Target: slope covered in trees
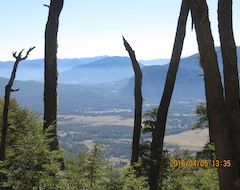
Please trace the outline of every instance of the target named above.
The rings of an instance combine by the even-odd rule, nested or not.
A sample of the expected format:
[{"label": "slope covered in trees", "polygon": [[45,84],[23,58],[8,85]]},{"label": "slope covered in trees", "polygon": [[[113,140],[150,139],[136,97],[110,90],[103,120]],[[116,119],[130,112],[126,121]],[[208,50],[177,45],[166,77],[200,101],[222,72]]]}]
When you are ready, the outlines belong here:
[{"label": "slope covered in trees", "polygon": [[[71,155],[61,150],[51,151],[48,145],[50,139],[46,138],[46,134],[42,134],[42,122],[39,118],[39,115],[19,106],[15,99],[11,99],[10,104],[10,113],[9,120],[12,124],[9,130],[7,144],[6,158],[5,162],[0,162],[0,189],[32,190],[33,189],[51,189],[62,190],[69,189],[73,190],[86,189],[94,190],[98,189],[113,190],[119,190],[130,189],[141,190],[148,189],[146,173],[143,172],[143,166],[140,162],[137,168],[139,169],[138,173],[129,166],[117,166],[107,160],[104,156],[104,148],[96,142],[90,152],[82,152],[77,155]],[[217,189],[217,176],[216,169],[212,167],[201,168],[197,167],[170,167],[170,160],[191,159],[198,159],[187,152],[182,152],[176,149],[176,153],[170,153],[166,154],[166,159],[164,165],[166,166],[164,175],[162,177],[162,189],[171,190],[187,188],[209,189],[207,188]],[[65,154],[65,170],[60,170],[61,166],[57,160]],[[3,101],[1,98],[0,103],[0,115],[3,107]],[[187,180],[182,180],[182,176],[184,175]]]}]

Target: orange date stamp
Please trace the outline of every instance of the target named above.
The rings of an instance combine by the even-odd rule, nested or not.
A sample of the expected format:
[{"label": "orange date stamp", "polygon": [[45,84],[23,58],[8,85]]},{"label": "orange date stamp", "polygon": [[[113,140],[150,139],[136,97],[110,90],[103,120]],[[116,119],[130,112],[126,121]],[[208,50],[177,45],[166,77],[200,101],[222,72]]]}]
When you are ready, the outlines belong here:
[{"label": "orange date stamp", "polygon": [[213,160],[183,160],[173,159],[169,161],[170,167],[221,167],[228,168],[232,166],[231,160],[217,160],[219,159]]}]

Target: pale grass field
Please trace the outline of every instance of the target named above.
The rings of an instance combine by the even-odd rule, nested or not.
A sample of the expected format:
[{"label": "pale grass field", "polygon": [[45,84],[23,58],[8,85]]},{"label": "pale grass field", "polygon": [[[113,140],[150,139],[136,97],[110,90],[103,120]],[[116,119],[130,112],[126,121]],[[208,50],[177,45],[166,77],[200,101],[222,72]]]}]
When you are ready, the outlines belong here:
[{"label": "pale grass field", "polygon": [[181,147],[179,148],[181,149],[186,149],[196,151],[200,151],[203,147],[205,143],[209,140],[209,133],[207,128],[205,129],[200,129],[192,130],[172,135],[165,136],[164,141],[166,143],[171,144],[175,144]]},{"label": "pale grass field", "polygon": [[70,115],[60,115],[57,117],[65,119],[63,120],[65,121],[59,121],[60,124],[61,122],[68,123],[87,123],[93,126],[110,125],[118,125],[129,126],[133,126],[133,119],[124,119],[121,117],[117,115],[115,116],[88,116]]}]

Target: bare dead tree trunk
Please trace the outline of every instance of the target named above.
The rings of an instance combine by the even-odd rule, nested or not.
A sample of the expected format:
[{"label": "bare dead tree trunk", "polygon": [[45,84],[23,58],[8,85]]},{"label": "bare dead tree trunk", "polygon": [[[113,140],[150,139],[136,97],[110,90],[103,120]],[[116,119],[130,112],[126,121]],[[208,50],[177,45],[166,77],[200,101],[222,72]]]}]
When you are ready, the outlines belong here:
[{"label": "bare dead tree trunk", "polygon": [[134,127],[133,136],[132,146],[131,165],[133,165],[138,162],[139,154],[139,148],[141,131],[142,115],[142,90],[141,92],[142,84],[142,74],[141,69],[137,60],[136,61],[135,53],[132,49],[131,47],[125,39],[123,36],[123,38],[124,46],[128,52],[131,59],[132,64],[135,75],[135,85],[134,89],[135,105]]},{"label": "bare dead tree trunk", "polygon": [[53,128],[49,132],[51,135],[48,137],[53,139],[49,145],[51,150],[59,150],[59,144],[57,136],[57,121],[56,123],[57,117],[57,74],[57,37],[59,22],[59,18],[63,5],[64,0],[51,0],[49,8],[49,12],[45,32],[45,56],[44,60],[45,64],[44,81],[44,132],[50,125]]},{"label": "bare dead tree trunk", "polygon": [[236,45],[234,40],[232,22],[232,0],[219,0],[218,5],[218,12],[219,30],[221,46],[221,49],[223,61],[224,85],[225,95],[225,102],[228,115],[229,114],[230,122],[229,126],[232,126],[234,143],[233,146],[234,152],[237,156],[238,163],[240,163],[240,122],[239,91],[239,80],[238,73],[237,58]]},{"label": "bare dead tree trunk", "polygon": [[167,75],[164,89],[161,101],[158,110],[157,116],[156,127],[153,133],[153,138],[151,146],[151,165],[150,169],[149,180],[150,190],[158,190],[158,183],[160,171],[160,166],[162,157],[163,147],[163,143],[165,132],[167,116],[168,110],[172,95],[178,68],[181,54],[184,40],[185,37],[186,25],[189,9],[187,5],[186,0],[183,0],[182,3],[179,17],[178,22],[176,34],[173,50]]},{"label": "bare dead tree trunk", "polygon": [[18,89],[12,89],[12,88],[16,74],[17,69],[19,62],[23,61],[23,60],[27,59],[27,58],[29,54],[35,47],[33,47],[29,49],[24,57],[22,57],[22,52],[25,50],[21,50],[17,56],[17,52],[15,52],[14,51],[13,56],[16,60],[15,61],[11,75],[11,76],[8,83],[5,87],[4,106],[3,110],[2,133],[1,137],[0,156],[0,160],[3,161],[5,160],[6,140],[7,138],[7,130],[9,126],[8,119],[8,113],[10,100],[10,96],[11,92],[20,90]]},{"label": "bare dead tree trunk", "polygon": [[219,71],[217,59],[210,27],[210,24],[208,14],[208,8],[205,0],[189,0],[188,2],[191,10],[193,22],[194,22],[196,32],[201,63],[204,73],[205,86],[205,90],[207,102],[208,114],[209,119],[212,128],[216,155],[217,159],[221,161],[226,160],[230,160],[232,165],[229,167],[218,167],[219,181],[221,190],[233,190],[238,189],[235,185],[236,179],[238,179],[238,165],[233,154],[233,150],[232,131],[230,126],[229,118],[227,112],[225,108],[224,96],[220,73]]}]

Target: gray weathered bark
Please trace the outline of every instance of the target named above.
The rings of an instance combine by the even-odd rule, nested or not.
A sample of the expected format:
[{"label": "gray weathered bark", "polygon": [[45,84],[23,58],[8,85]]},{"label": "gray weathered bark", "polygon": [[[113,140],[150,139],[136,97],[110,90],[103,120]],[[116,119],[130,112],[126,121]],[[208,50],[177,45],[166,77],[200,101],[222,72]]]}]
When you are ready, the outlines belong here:
[{"label": "gray weathered bark", "polygon": [[125,39],[123,36],[124,45],[130,56],[135,75],[135,86],[134,91],[135,103],[135,107],[134,126],[133,137],[132,146],[131,165],[134,165],[134,163],[138,162],[139,154],[139,148],[141,131],[142,113],[142,93],[141,89],[142,85],[142,74],[141,69],[137,60],[136,59],[135,54],[131,47]]}]

